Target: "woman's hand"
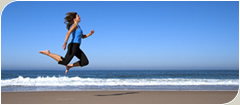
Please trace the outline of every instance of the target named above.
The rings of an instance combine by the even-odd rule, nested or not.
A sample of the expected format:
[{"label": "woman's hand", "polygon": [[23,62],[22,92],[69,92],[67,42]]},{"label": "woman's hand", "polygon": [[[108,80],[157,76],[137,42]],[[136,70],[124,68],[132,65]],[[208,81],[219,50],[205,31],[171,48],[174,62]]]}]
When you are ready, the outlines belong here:
[{"label": "woman's hand", "polygon": [[93,30],[92,29],[90,33],[91,35],[96,31]]},{"label": "woman's hand", "polygon": [[64,43],[62,47],[64,51],[66,48],[67,42],[64,42]]}]

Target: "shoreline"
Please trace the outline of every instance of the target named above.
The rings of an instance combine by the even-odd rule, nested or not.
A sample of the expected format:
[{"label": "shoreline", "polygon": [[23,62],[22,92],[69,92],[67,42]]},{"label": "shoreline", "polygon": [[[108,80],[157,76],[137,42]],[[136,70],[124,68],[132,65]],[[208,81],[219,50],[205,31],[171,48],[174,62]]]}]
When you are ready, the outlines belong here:
[{"label": "shoreline", "polygon": [[1,99],[2,104],[222,104],[227,103],[231,101],[235,98],[238,93],[238,91],[36,91],[32,92],[1,92]]},{"label": "shoreline", "polygon": [[176,92],[196,92],[200,91],[205,92],[236,92],[239,90],[41,90],[37,91],[1,91],[1,93],[11,93],[20,92],[18,93],[25,92],[88,92],[90,91],[95,92],[100,91],[113,92],[117,92],[121,91],[123,92],[127,91],[125,92],[132,91],[137,91],[152,92],[163,92],[167,91]]}]

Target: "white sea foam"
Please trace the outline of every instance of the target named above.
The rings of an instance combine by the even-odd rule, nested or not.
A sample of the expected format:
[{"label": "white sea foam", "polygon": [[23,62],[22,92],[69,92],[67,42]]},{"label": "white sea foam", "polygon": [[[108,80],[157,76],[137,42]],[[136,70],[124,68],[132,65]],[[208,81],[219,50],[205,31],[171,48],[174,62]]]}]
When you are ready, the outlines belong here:
[{"label": "white sea foam", "polygon": [[71,77],[42,77],[32,78],[19,76],[18,78],[9,79],[5,80],[1,80],[1,86],[149,86],[168,85],[237,85],[239,84],[238,79],[193,79],[179,78],[175,78],[155,79],[109,79],[91,78]]}]

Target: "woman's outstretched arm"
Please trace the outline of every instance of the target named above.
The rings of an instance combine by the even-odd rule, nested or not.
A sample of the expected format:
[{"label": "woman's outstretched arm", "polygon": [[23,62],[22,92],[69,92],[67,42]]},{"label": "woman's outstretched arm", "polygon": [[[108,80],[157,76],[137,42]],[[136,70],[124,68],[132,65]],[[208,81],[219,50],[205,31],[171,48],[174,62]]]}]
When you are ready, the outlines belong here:
[{"label": "woman's outstretched arm", "polygon": [[91,30],[91,32],[89,34],[83,35],[82,36],[83,39],[88,37],[92,35],[94,32],[94,30]]}]

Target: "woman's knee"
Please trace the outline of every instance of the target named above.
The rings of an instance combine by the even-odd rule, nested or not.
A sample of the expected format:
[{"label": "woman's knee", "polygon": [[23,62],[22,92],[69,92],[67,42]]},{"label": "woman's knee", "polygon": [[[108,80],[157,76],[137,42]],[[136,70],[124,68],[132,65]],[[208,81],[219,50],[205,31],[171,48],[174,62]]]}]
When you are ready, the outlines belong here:
[{"label": "woman's knee", "polygon": [[58,62],[58,64],[65,65],[66,67],[67,63],[68,65],[71,59],[66,59],[62,57],[61,56],[61,61]]},{"label": "woman's knee", "polygon": [[85,61],[79,61],[80,66],[85,66],[89,64],[89,61],[87,60]]}]

